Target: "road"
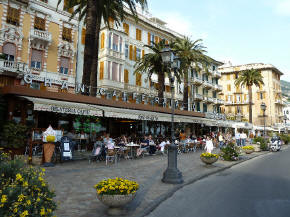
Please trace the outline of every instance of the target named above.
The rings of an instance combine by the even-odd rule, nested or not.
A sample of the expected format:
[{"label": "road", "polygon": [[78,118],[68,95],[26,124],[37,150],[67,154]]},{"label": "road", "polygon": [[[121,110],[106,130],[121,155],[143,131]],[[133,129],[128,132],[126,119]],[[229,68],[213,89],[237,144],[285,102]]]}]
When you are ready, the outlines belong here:
[{"label": "road", "polygon": [[247,161],[222,172],[208,177],[185,187],[176,192],[173,196],[159,205],[148,217],[290,217],[290,148],[279,152],[266,155]]}]

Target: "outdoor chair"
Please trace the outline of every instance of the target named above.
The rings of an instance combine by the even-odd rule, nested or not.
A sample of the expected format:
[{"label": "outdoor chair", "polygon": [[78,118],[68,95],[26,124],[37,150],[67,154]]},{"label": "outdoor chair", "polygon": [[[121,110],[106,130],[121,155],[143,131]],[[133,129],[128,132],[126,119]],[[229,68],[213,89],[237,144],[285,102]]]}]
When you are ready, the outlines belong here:
[{"label": "outdoor chair", "polygon": [[108,149],[106,156],[106,164],[107,166],[108,162],[114,162],[114,160],[116,164],[117,162],[117,155],[115,151],[116,150],[110,149]]}]

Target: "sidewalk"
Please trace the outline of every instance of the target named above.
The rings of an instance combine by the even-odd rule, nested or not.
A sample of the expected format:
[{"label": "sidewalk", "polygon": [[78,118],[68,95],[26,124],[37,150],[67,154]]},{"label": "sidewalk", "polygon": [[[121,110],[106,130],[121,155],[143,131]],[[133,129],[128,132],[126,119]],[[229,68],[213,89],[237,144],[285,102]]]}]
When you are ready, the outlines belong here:
[{"label": "sidewalk", "polygon": [[46,179],[50,185],[56,192],[56,200],[58,203],[58,209],[55,214],[59,217],[99,217],[106,216],[106,207],[99,202],[96,197],[96,192],[93,186],[98,182],[105,178],[121,177],[137,181],[141,186],[131,204],[126,208],[128,212],[127,216],[143,216],[147,214],[164,200],[172,195],[175,191],[184,186],[213,173],[221,171],[245,160],[268,153],[269,152],[256,152],[249,155],[241,155],[242,160],[235,162],[217,161],[213,166],[207,166],[202,163],[199,157],[201,151],[194,153],[189,153],[178,155],[178,167],[183,175],[184,183],[180,185],[165,184],[161,182],[162,175],[167,166],[167,156],[149,156],[141,159],[129,160],[122,160],[116,164],[111,164],[107,166],[102,162],[89,164],[88,161],[82,161],[68,162],[56,165],[55,167],[46,169]]}]

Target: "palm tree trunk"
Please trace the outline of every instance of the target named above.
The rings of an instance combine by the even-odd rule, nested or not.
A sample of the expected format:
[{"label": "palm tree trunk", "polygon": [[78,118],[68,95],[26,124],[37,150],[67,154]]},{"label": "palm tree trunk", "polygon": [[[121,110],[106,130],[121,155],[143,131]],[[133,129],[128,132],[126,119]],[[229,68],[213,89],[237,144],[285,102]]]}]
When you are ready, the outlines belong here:
[{"label": "palm tree trunk", "polygon": [[95,45],[94,51],[96,51],[93,54],[92,61],[90,77],[90,86],[91,84],[90,91],[90,96],[96,96],[97,91],[97,87],[98,69],[98,62],[99,44],[99,39],[101,22],[101,18],[99,16],[97,19],[96,31],[95,40],[94,46]]},{"label": "palm tree trunk", "polygon": [[158,73],[158,91],[159,105],[162,105],[162,100],[164,97],[164,88],[165,78],[165,74],[163,73]]},{"label": "palm tree trunk", "polygon": [[252,123],[252,86],[248,86],[249,101],[249,122]]},{"label": "palm tree trunk", "polygon": [[183,98],[183,104],[184,110],[188,110],[188,72],[185,72],[184,75],[184,83]]},{"label": "palm tree trunk", "polygon": [[[87,0],[87,4],[86,25],[85,45],[84,54],[84,59],[83,72],[82,83],[87,87],[91,86],[90,81],[91,68],[92,66],[94,53],[95,51],[95,46],[96,26],[97,22],[96,17],[96,5],[94,1],[95,0]],[[89,95],[89,94],[86,90],[84,94],[85,95]]]}]

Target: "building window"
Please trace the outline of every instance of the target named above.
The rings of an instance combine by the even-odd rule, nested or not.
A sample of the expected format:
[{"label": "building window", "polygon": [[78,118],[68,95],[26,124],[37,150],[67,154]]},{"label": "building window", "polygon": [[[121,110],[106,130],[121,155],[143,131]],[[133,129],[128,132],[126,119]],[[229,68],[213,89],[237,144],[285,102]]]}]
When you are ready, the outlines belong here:
[{"label": "building window", "polygon": [[199,113],[201,111],[200,106],[200,102],[196,102],[196,109]]},{"label": "building window", "polygon": [[20,9],[13,8],[9,6],[8,8],[7,17],[7,23],[14,25],[19,26],[20,20]]},{"label": "building window", "polygon": [[136,60],[142,59],[141,58],[141,49],[137,48],[136,51]]},{"label": "building window", "polygon": [[264,99],[263,95],[264,97],[263,93],[260,93],[260,99],[263,100]]},{"label": "building window", "polygon": [[119,81],[119,75],[118,64],[114,62],[112,62],[112,80],[117,81]]},{"label": "building window", "polygon": [[213,93],[213,98],[217,98],[217,94],[215,90]]},{"label": "building window", "polygon": [[207,104],[203,103],[203,112],[206,113],[207,111]]},{"label": "building window", "polygon": [[66,75],[68,75],[69,69],[69,58],[65,57],[61,57],[60,62],[60,73]]},{"label": "building window", "polygon": [[129,45],[127,44],[125,44],[125,58],[128,59],[129,55]]},{"label": "building window", "polygon": [[214,64],[212,67],[213,72],[214,71],[216,70],[216,66]]},{"label": "building window", "polygon": [[142,86],[142,74],[140,73],[136,73],[136,86]]},{"label": "building window", "polygon": [[235,96],[237,97],[237,102],[241,102],[241,95],[240,95]]},{"label": "building window", "polygon": [[122,37],[119,37],[119,52],[122,52]]},{"label": "building window", "polygon": [[35,69],[40,70],[42,66],[42,51],[34,49],[32,49],[31,58],[31,68]]},{"label": "building window", "polygon": [[114,19],[111,17],[108,18],[109,28],[114,28]]},{"label": "building window", "polygon": [[136,28],[136,40],[137,40],[141,41],[142,39],[142,31],[140,29]]},{"label": "building window", "polygon": [[123,23],[123,28],[125,33],[129,36],[129,24],[125,23]]},{"label": "building window", "polygon": [[154,46],[154,43],[155,35],[151,34],[150,39],[150,45],[153,46]]},{"label": "building window", "polygon": [[68,0],[64,0],[64,5],[63,10],[70,13],[73,13],[73,7],[70,7],[70,1]]},{"label": "building window", "polygon": [[230,74],[227,74],[227,80],[230,80]]},{"label": "building window", "polygon": [[48,3],[48,0],[40,0],[41,2]]},{"label": "building window", "polygon": [[36,16],[34,22],[34,27],[35,29],[45,31],[45,19],[41,18]]},{"label": "building window", "polygon": [[72,29],[70,28],[63,27],[62,35],[62,39],[65,41],[71,42],[72,40]]},{"label": "building window", "polygon": [[124,83],[127,83],[125,84],[129,83],[129,73],[127,69],[125,69],[124,72]]},{"label": "building window", "polygon": [[6,43],[3,47],[3,54],[5,55],[5,59],[9,61],[14,61],[16,56],[16,46],[12,43]]},{"label": "building window", "polygon": [[[100,80],[104,79],[104,61],[101,61],[100,64],[100,74],[99,77],[100,75]],[[107,67],[110,69],[110,66]]]},{"label": "building window", "polygon": [[86,28],[85,30],[85,28],[82,28],[81,42],[84,46],[85,43]]},{"label": "building window", "polygon": [[231,91],[231,85],[229,83],[227,86],[227,90],[230,91]]},{"label": "building window", "polygon": [[118,44],[119,36],[115,34],[113,34],[113,49],[114,51],[118,51]]},{"label": "building window", "polygon": [[100,48],[103,49],[105,48],[105,33],[103,33],[105,32],[101,33],[101,44]]}]

